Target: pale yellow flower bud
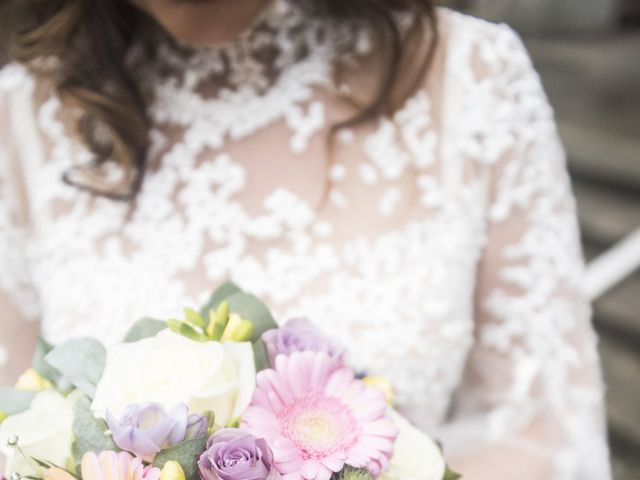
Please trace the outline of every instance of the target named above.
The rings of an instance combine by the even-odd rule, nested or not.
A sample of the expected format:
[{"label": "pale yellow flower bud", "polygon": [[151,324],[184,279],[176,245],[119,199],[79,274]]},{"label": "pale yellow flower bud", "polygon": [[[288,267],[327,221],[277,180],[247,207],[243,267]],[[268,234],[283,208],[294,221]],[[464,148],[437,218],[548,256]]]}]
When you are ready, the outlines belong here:
[{"label": "pale yellow flower bud", "polygon": [[175,461],[167,461],[161,471],[160,480],[185,480],[185,474],[183,469],[179,463]]},{"label": "pale yellow flower bud", "polygon": [[242,319],[238,314],[233,313],[229,316],[229,320],[222,336],[221,341],[241,342],[245,342],[250,340],[253,334],[254,325],[251,321]]},{"label": "pale yellow flower bud", "polygon": [[363,380],[364,383],[369,386],[381,389],[384,393],[386,402],[392,406],[394,398],[394,394],[392,386],[390,381],[384,377],[370,376],[372,377],[365,377]]},{"label": "pale yellow flower bud", "polygon": [[19,378],[15,386],[16,390],[27,391],[39,391],[53,388],[51,382],[39,375],[34,369],[30,368],[23,373]]}]

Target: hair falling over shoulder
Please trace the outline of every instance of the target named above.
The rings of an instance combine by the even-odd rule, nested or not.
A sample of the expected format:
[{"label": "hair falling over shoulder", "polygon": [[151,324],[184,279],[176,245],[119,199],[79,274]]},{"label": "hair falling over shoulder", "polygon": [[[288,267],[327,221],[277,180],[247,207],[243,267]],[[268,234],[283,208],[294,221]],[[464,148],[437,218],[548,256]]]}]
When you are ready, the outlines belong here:
[{"label": "hair falling over shoulder", "polygon": [[[15,26],[11,36],[10,53],[12,59],[26,65],[37,75],[45,76],[52,83],[62,101],[74,106],[80,113],[76,127],[80,137],[95,157],[91,165],[70,169],[65,176],[65,181],[103,196],[125,200],[133,199],[139,190],[145,173],[150,123],[146,110],[145,95],[127,67],[127,54],[140,30],[153,21],[126,0],[7,0],[7,7]],[[437,23],[435,1],[427,0],[299,0],[308,2],[310,14],[332,21],[351,21],[366,22],[373,32],[383,56],[375,95],[364,104],[359,104],[355,115],[332,127],[332,134],[339,128],[363,123],[378,115],[392,113],[412,92],[426,75],[434,55],[437,39]],[[395,19],[403,12],[412,23],[404,30]],[[414,47],[428,37],[428,49],[418,49]],[[118,167],[119,175],[110,174],[114,162]]]}]

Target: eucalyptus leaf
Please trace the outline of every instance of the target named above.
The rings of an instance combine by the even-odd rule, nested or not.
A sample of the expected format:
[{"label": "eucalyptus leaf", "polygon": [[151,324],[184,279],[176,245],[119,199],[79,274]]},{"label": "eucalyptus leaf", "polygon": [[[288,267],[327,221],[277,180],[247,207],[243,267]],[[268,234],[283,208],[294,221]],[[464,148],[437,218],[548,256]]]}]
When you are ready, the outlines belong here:
[{"label": "eucalyptus leaf", "polygon": [[216,309],[220,303],[232,295],[238,293],[242,293],[242,291],[238,286],[231,282],[226,282],[214,291],[209,299],[206,303],[202,308],[200,314],[205,319],[209,319],[209,310],[216,310]]},{"label": "eucalyptus leaf", "polygon": [[207,336],[199,332],[193,327],[185,322],[178,320],[170,320],[165,323],[171,330],[189,339],[196,341],[203,342],[209,340]]},{"label": "eucalyptus leaf", "polygon": [[447,467],[443,480],[458,480],[462,478],[463,477],[459,474],[453,471]]},{"label": "eucalyptus leaf", "polygon": [[29,409],[32,401],[35,396],[35,392],[26,392],[7,387],[0,387],[0,411],[8,416],[14,415],[20,413]]},{"label": "eucalyptus leaf", "polygon": [[45,341],[42,337],[37,337],[36,346],[32,360],[32,367],[40,376],[48,380],[54,384],[58,384],[62,376],[59,371],[51,366],[45,359],[46,355],[53,349],[52,345]]},{"label": "eucalyptus leaf", "polygon": [[148,318],[141,319],[133,325],[126,335],[124,341],[126,343],[131,343],[154,336],[161,331],[167,328],[166,323],[162,321]]},{"label": "eucalyptus leaf", "polygon": [[207,438],[206,436],[201,438],[192,440],[188,440],[160,452],[155,456],[153,464],[161,470],[165,463],[169,461],[176,461],[182,466],[187,480],[197,480],[199,477],[197,463],[198,458],[205,449]]},{"label": "eucalyptus leaf", "polygon": [[190,324],[198,328],[202,329],[206,328],[205,322],[202,316],[197,312],[190,308],[185,308],[184,311],[185,321]]},{"label": "eucalyptus leaf", "polygon": [[266,369],[270,367],[267,353],[265,343],[261,340],[257,340],[253,345],[254,361],[256,369],[256,373]]},{"label": "eucalyptus leaf", "polygon": [[106,359],[106,349],[99,341],[91,338],[80,338],[70,340],[56,347],[45,356],[45,361],[60,372],[76,387],[92,399],[95,394],[95,389],[103,373]]},{"label": "eucalyptus leaf", "polygon": [[38,459],[34,457],[28,457],[39,466],[45,470],[51,467],[56,466],[50,462],[46,462]]},{"label": "eucalyptus leaf", "polygon": [[74,405],[73,434],[74,432],[73,457],[79,462],[87,451],[98,452],[109,450],[119,451],[110,435],[106,433],[108,428],[106,422],[102,419],[96,418],[90,408],[91,401],[88,397],[84,396],[76,401]]},{"label": "eucalyptus leaf", "polygon": [[279,328],[265,304],[252,294],[242,293],[236,293],[225,299],[229,304],[231,312],[239,314],[243,319],[250,320],[254,325],[253,335],[250,341],[255,342],[260,339],[263,333],[272,329]]}]

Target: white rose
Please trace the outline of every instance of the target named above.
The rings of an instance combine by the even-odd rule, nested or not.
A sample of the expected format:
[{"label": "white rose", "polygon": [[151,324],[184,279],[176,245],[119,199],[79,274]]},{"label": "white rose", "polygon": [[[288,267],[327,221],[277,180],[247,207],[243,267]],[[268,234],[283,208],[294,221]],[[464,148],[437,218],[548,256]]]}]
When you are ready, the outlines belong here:
[{"label": "white rose", "polygon": [[37,394],[32,401],[30,409],[9,417],[0,424],[0,447],[7,458],[6,473],[7,478],[12,472],[17,472],[24,476],[38,474],[33,464],[28,463],[20,453],[7,445],[8,438],[15,434],[19,440],[19,446],[25,456],[47,461],[63,468],[67,468],[67,463],[71,455],[73,414],[73,406],[75,402],[82,394],[77,391],[66,397],[52,390],[46,390]]},{"label": "white rose", "polygon": [[444,478],[446,466],[440,450],[436,444],[426,435],[410,424],[407,420],[391,408],[388,413],[400,431],[394,447],[394,454],[391,460],[389,471],[381,474],[381,480],[440,480]]},{"label": "white rose", "polygon": [[130,404],[151,401],[157,402],[169,409],[180,403],[187,404],[191,413],[198,413],[208,410],[215,412],[217,424],[224,425],[232,418],[241,414],[249,404],[254,391],[256,374],[251,343],[239,343],[199,342],[188,339],[170,330],[163,330],[155,336],[132,343],[120,344],[108,350],[105,369],[97,388],[91,409],[99,416],[104,418],[107,409],[117,417]]}]

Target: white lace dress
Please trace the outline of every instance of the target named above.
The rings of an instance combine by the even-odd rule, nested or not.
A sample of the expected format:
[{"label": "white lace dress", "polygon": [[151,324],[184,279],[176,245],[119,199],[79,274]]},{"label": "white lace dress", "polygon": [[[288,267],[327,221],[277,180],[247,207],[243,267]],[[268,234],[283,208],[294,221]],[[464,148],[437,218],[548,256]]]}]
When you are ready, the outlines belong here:
[{"label": "white lace dress", "polygon": [[[429,79],[394,116],[340,131],[331,156],[325,142],[328,127],[349,112],[339,94],[370,86],[366,61],[370,47],[366,30],[351,31],[305,18],[291,0],[277,0],[252,26],[229,45],[186,51],[166,43],[158,60],[139,66],[139,79],[154,93],[149,171],[135,204],[97,198],[59,180],[71,164],[87,162],[88,154],[69,127],[73,111],[19,65],[8,65],[0,75],[0,341],[0,364],[10,371],[12,356],[26,350],[22,319],[39,319],[46,339],[55,342],[86,334],[113,344],[142,316],[169,318],[185,305],[198,306],[214,287],[228,278],[265,299],[280,319],[305,315],[350,345],[352,363],[370,373],[387,376],[395,386],[398,405],[421,427],[441,440],[449,457],[472,467],[465,478],[498,480],[514,478],[604,480],[609,477],[603,418],[603,391],[589,306],[582,288],[583,267],[573,200],[552,112],[520,39],[508,28],[440,9],[442,40]],[[337,43],[350,36],[354,43],[352,76],[336,86],[331,72]]]}]

